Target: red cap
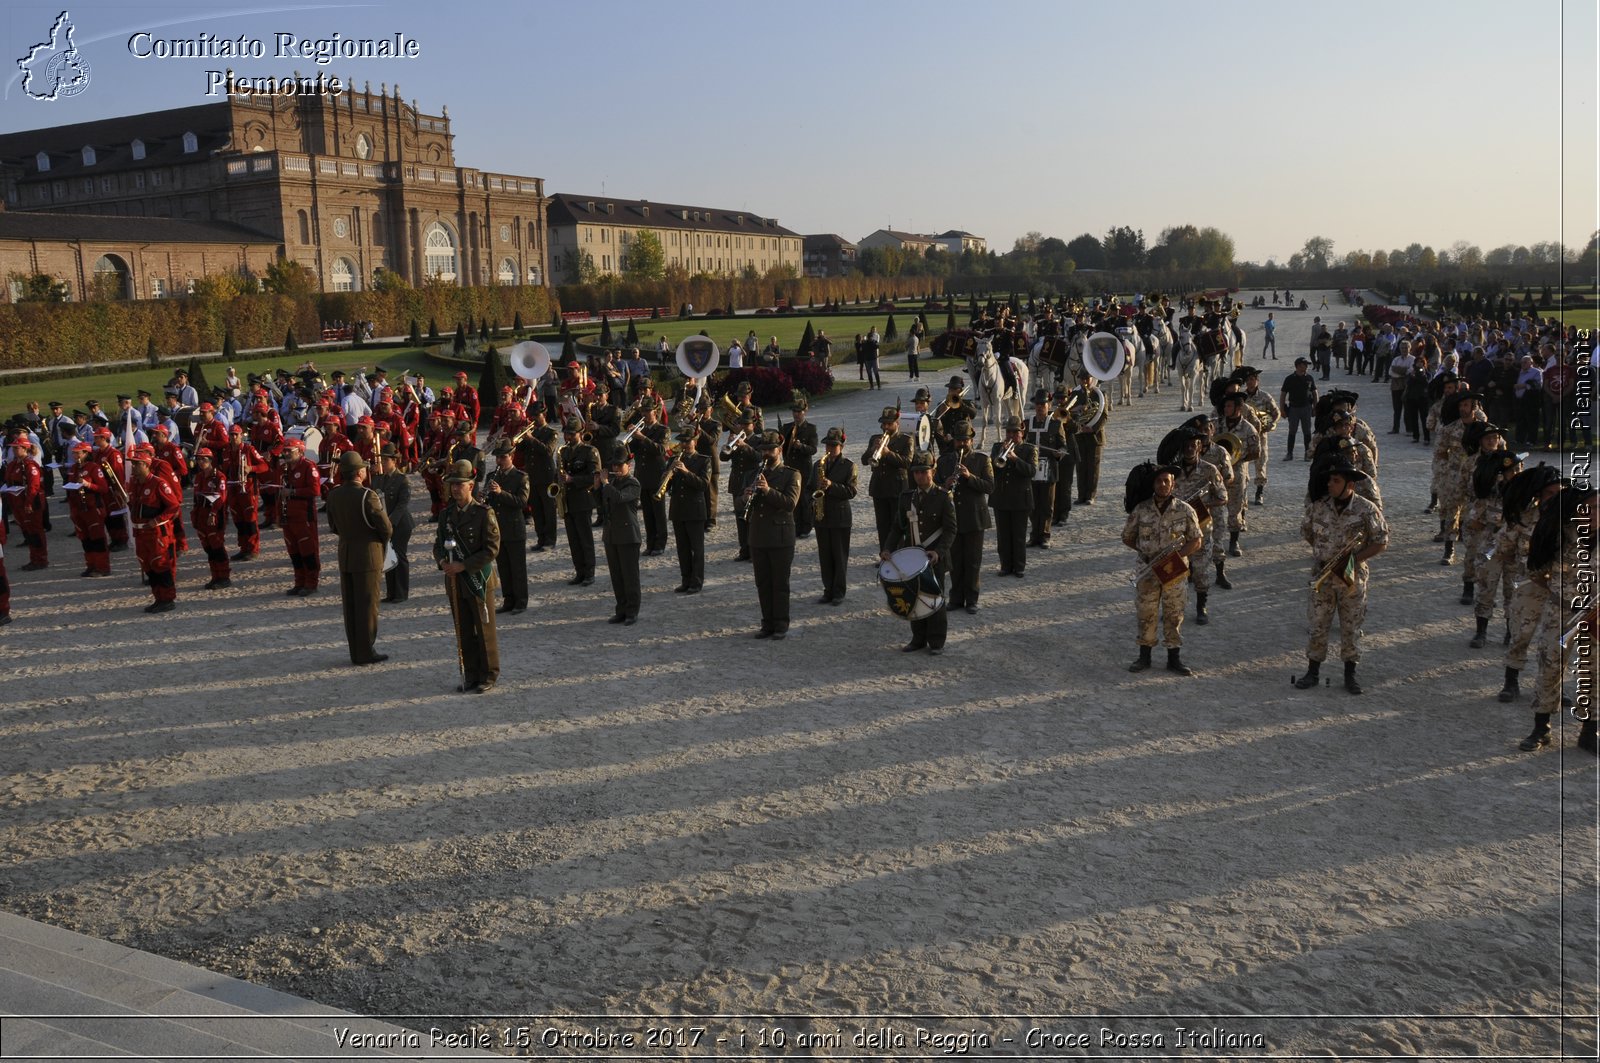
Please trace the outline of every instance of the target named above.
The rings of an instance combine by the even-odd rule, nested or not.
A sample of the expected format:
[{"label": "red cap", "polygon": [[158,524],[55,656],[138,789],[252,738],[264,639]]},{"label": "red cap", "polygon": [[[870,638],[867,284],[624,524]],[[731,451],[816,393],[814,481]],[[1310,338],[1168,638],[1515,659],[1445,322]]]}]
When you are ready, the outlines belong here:
[{"label": "red cap", "polygon": [[235,434],[244,434],[244,426],[240,423],[235,422],[230,426],[229,431],[230,435]]},{"label": "red cap", "polygon": [[85,451],[92,451],[92,446],[88,443],[80,440],[72,445],[71,449],[75,452],[80,450]]},{"label": "red cap", "polygon": [[148,433],[153,434],[158,432],[165,436],[170,432],[164,424],[155,424],[146,430]]},{"label": "red cap", "polygon": [[94,437],[98,439],[109,439],[113,438],[113,434],[109,428],[101,427],[94,430]]},{"label": "red cap", "polygon": [[459,371],[454,374],[455,379],[462,380],[468,380],[468,374],[464,371]]},{"label": "red cap", "polygon": [[373,427],[375,423],[372,417],[368,416],[363,416],[358,419],[357,424],[361,426]]},{"label": "red cap", "polygon": [[148,444],[137,444],[132,449],[129,456],[134,460],[153,461],[155,458],[155,449]]},{"label": "red cap", "polygon": [[304,451],[305,447],[304,439],[298,437],[286,437],[281,444],[286,450],[290,448]]},{"label": "red cap", "polygon": [[203,413],[208,412],[215,412],[215,406],[209,402],[201,402],[197,408],[198,411]]},{"label": "red cap", "polygon": [[195,452],[195,459],[197,460],[203,457],[214,460],[215,456],[212,450],[207,447],[200,447]]}]

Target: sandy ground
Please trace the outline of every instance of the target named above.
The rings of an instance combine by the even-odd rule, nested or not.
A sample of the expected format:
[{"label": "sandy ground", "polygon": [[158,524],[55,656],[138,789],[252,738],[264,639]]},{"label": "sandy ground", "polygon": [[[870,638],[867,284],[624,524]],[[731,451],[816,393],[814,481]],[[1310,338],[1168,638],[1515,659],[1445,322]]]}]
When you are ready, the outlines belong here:
[{"label": "sandy ground", "polygon": [[[1519,754],[1528,705],[1500,706],[1501,647],[1470,651],[1471,610],[1456,603],[1461,570],[1437,565],[1425,448],[1389,435],[1388,389],[1336,371],[1378,432],[1392,547],[1375,565],[1360,696],[1288,685],[1304,662],[1307,549],[1297,540],[1306,465],[1281,462],[1282,430],[1274,435],[1268,506],[1254,510],[1232,592],[1213,591],[1211,626],[1183,629],[1194,678],[1125,671],[1135,652],[1129,553],[1120,543],[1122,478],[1181,417],[1173,391],[1113,410],[1099,505],[1077,509],[1049,552],[1032,552],[1025,581],[993,576],[992,537],[980,614],[954,616],[948,655],[910,658],[873,575],[869,503],[857,501],[852,594],[843,608],[820,607],[814,540],[797,552],[793,638],[779,645],[750,639],[759,617],[746,566],[733,562],[731,519],[714,531],[705,595],[677,597],[674,557],[648,559],[640,626],[612,628],[609,586],[568,588],[565,556],[532,555],[533,609],[500,629],[505,675],[493,696],[459,697],[443,587],[423,568],[409,602],[383,611],[380,670],[348,667],[335,589],[307,602],[283,597],[289,570],[278,533],[222,594],[202,592],[203,558],[182,560],[179,611],[150,619],[128,554],[114,555],[115,580],[79,581],[80,558],[59,516],[48,572],[13,573],[15,622],[0,635],[0,902],[9,910],[352,1009],[493,1032],[532,1016],[575,1016],[529,1028],[635,1035],[634,1053],[657,1054],[638,1015],[724,1016],[666,1023],[707,1029],[683,1054],[813,1053],[917,1056],[963,1047],[1010,1055],[1038,1038],[1054,1054],[1160,1055],[1181,1050],[1179,1027],[1229,1034],[1189,1053],[1593,1055],[1595,1048],[1595,760],[1573,749],[1570,718],[1557,753]],[[896,370],[886,391],[827,402],[815,420],[846,427],[858,457],[881,403],[914,390]],[[1279,312],[1279,361],[1261,362],[1275,394],[1317,311]],[[1254,349],[1264,312],[1245,312]]]}]

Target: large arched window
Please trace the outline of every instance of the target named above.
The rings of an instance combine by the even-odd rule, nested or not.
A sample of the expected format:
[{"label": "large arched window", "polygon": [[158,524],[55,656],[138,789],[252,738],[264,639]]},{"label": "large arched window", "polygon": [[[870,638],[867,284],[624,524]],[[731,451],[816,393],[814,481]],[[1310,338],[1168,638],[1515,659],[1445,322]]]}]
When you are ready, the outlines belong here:
[{"label": "large arched window", "polygon": [[334,260],[331,269],[331,285],[333,291],[351,291],[356,290],[354,265],[349,259],[341,257]]},{"label": "large arched window", "polygon": [[300,244],[311,244],[310,232],[309,215],[305,210],[299,210],[297,214]]},{"label": "large arched window", "polygon": [[498,280],[501,285],[515,285],[517,280],[517,270],[515,261],[509,257],[502,260],[498,273]]},{"label": "large arched window", "polygon": [[424,272],[429,277],[436,277],[448,281],[455,281],[457,273],[456,241],[450,230],[439,222],[432,222],[424,234]]},{"label": "large arched window", "polygon": [[118,255],[103,255],[96,261],[94,268],[93,288],[96,296],[105,299],[124,299],[130,295],[130,284],[129,269],[125,261]]}]

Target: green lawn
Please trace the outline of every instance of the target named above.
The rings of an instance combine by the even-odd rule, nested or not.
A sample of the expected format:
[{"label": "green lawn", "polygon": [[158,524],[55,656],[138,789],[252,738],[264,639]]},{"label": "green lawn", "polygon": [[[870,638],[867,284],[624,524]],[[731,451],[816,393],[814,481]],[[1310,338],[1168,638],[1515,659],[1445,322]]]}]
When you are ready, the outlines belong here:
[{"label": "green lawn", "polygon": [[[116,408],[116,394],[134,395],[140,387],[150,391],[159,405],[163,388],[174,371],[187,363],[164,363],[160,369],[143,368],[120,373],[101,374],[0,387],[0,416],[8,417],[23,410],[29,401],[38,400],[44,413],[48,413],[48,401],[60,400],[68,411],[82,407],[88,398],[98,399],[107,412]],[[393,381],[403,372],[421,372],[436,381],[449,375],[441,367],[428,361],[422,349],[368,346],[360,350],[310,351],[238,359],[232,363],[241,381],[247,380],[248,374],[270,372],[281,367],[293,372],[308,358],[325,374],[335,369],[350,370],[383,364]],[[203,365],[208,384],[219,385],[224,378],[227,366],[219,362]],[[508,348],[510,340],[500,343]]]}]

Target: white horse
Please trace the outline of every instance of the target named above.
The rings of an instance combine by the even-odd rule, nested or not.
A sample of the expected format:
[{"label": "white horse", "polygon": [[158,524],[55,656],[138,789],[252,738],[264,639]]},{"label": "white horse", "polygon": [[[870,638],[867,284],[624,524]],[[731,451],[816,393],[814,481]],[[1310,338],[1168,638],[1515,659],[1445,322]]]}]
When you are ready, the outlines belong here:
[{"label": "white horse", "polygon": [[1112,332],[1122,344],[1124,355],[1124,363],[1119,378],[1119,394],[1118,405],[1131,405],[1133,394],[1133,376],[1145,360],[1144,346],[1135,329],[1130,326],[1119,326]]},{"label": "white horse", "polygon": [[1201,395],[1207,394],[1211,373],[1208,360],[1201,357],[1192,334],[1185,329],[1180,329],[1176,343],[1177,354],[1176,358],[1182,399],[1180,410],[1193,413],[1196,388]]},{"label": "white horse", "polygon": [[1245,365],[1247,342],[1246,332],[1236,318],[1229,323],[1228,332],[1231,341],[1229,351],[1232,357],[1232,368],[1237,369]]},{"label": "white horse", "polygon": [[1175,353],[1173,332],[1164,319],[1158,315],[1153,315],[1153,326],[1148,345],[1161,385],[1171,386],[1173,381],[1172,372]]},{"label": "white horse", "polygon": [[974,355],[968,363],[968,373],[975,381],[975,397],[977,402],[980,422],[976,444],[980,448],[987,446],[990,427],[994,428],[997,439],[1001,437],[1000,426],[1005,418],[1023,419],[1024,399],[1028,392],[1029,370],[1026,362],[1014,357],[1009,359],[1016,387],[1008,387],[989,336],[977,337]]}]

